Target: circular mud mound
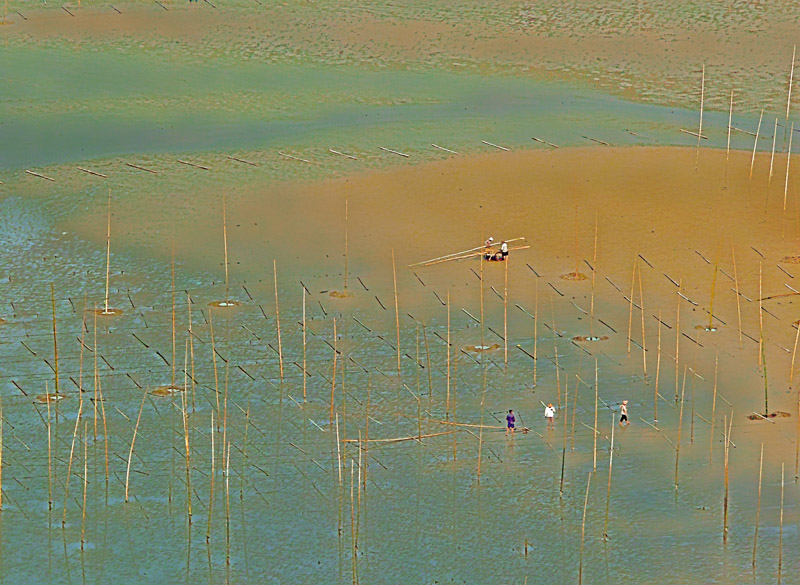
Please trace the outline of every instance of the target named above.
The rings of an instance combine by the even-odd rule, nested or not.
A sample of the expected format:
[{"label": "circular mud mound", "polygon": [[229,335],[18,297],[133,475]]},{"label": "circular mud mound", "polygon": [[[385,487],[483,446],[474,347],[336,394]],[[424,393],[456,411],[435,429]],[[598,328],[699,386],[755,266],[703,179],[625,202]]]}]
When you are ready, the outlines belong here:
[{"label": "circular mud mound", "polygon": [[499,344],[493,344],[491,345],[471,345],[465,346],[465,350],[473,352],[483,352],[495,350],[501,347]]},{"label": "circular mud mound", "polygon": [[107,309],[96,309],[92,311],[95,314],[101,316],[117,316],[123,314],[123,310],[119,309],[109,308]]},{"label": "circular mud mound", "polygon": [[172,396],[180,393],[184,391],[183,387],[172,385],[168,385],[164,386],[160,386],[151,392],[152,395],[165,397],[166,396]]},{"label": "circular mud mound", "polygon": [[781,263],[794,264],[800,264],[800,256],[785,256],[781,261]]},{"label": "circular mud mound", "polygon": [[330,291],[328,296],[335,298],[348,298],[354,296],[352,292],[346,291],[341,292],[339,291]]},{"label": "circular mud mound", "polygon": [[578,281],[587,280],[588,276],[582,273],[576,271],[561,275],[561,278],[565,280],[573,280]]},{"label": "circular mud mound", "polygon": [[234,300],[228,300],[224,301],[215,301],[208,303],[208,306],[218,308],[228,308],[233,307],[240,306],[241,302]]},{"label": "circular mud mound", "polygon": [[751,420],[766,420],[774,418],[786,418],[791,417],[790,413],[782,411],[776,411],[765,415],[753,413],[746,417]]}]

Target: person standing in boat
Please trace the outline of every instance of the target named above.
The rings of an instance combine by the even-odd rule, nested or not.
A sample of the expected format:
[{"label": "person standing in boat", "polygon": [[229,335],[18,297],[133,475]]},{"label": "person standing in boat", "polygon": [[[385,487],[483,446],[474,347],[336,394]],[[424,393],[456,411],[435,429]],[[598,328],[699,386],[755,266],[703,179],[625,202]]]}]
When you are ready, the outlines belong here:
[{"label": "person standing in boat", "polygon": [[491,248],[494,242],[493,237],[489,237],[484,243],[483,257],[488,260],[492,258],[493,254]]}]

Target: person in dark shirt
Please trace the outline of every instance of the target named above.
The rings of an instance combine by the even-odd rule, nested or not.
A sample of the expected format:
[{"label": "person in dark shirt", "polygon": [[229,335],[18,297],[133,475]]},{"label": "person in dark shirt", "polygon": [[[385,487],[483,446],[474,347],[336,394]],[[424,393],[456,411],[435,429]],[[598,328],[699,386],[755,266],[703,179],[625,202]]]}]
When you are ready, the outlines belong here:
[{"label": "person in dark shirt", "polygon": [[515,430],[515,421],[516,419],[513,410],[509,410],[507,416],[506,415],[507,423],[506,436],[508,436],[509,432],[514,436]]}]

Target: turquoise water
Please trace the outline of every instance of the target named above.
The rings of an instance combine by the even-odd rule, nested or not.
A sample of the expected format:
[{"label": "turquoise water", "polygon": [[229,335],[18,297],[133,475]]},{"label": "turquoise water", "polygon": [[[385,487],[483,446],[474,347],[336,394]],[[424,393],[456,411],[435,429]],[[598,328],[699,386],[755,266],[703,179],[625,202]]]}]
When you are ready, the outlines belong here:
[{"label": "turquoise water", "polygon": [[[0,125],[4,138],[0,147],[0,168],[13,169],[50,165],[125,154],[297,149],[342,145],[374,153],[379,145],[411,153],[431,150],[431,142],[465,153],[491,149],[481,139],[509,148],[549,148],[532,140],[532,135],[560,146],[597,145],[585,136],[617,145],[693,145],[697,139],[678,130],[698,130],[699,111],[632,103],[594,91],[532,79],[432,72],[421,73],[252,63],[234,66],[229,63],[183,64],[140,55],[71,53],[57,50],[5,48],[3,56],[3,96],[0,102]],[[727,113],[705,112],[704,120],[705,145],[725,147]],[[752,137],[734,131],[732,148],[752,149]],[[734,116],[734,125],[754,132],[758,118]],[[771,129],[764,125],[764,134],[771,136]]]}]

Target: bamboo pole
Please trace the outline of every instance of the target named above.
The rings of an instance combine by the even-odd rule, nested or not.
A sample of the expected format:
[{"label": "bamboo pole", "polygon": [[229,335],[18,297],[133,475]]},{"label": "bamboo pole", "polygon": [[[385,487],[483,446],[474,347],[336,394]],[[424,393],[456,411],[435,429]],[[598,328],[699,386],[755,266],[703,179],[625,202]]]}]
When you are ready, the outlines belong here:
[{"label": "bamboo pole", "polygon": [[190,441],[187,410],[188,396],[188,361],[189,341],[187,338],[185,349],[184,372],[184,390],[181,395],[182,419],[184,435],[184,442],[186,469],[187,507],[187,516],[189,527],[192,523],[192,503],[191,480],[191,458]]},{"label": "bamboo pole", "polygon": [[130,470],[136,437],[138,432],[138,428],[143,410],[145,401],[147,396],[147,390],[145,390],[140,407],[132,438],[126,470],[125,493],[125,502],[128,503],[129,499],[129,488]]},{"label": "bamboo pole", "polygon": [[699,158],[700,140],[702,136],[703,117],[704,101],[704,93],[705,71],[705,66],[704,63],[702,67],[701,90],[700,115],[698,135],[698,139],[696,153],[696,160],[695,171],[697,170],[699,162]]},{"label": "bamboo pole", "polygon": [[[593,436],[593,472],[596,471],[597,463],[597,438],[598,430],[597,432],[598,412],[598,362],[595,356],[595,388],[594,413]],[[612,434],[613,432],[613,424],[612,426]]]},{"label": "bamboo pole", "polygon": [[191,308],[192,301],[190,296],[187,292],[187,304],[189,327],[188,329],[189,333],[189,345],[191,361],[192,400],[192,411],[194,414],[196,405],[195,396],[195,365],[193,343],[192,321]]},{"label": "bamboo pole", "polygon": [[84,423],[84,470],[82,515],[81,526],[81,551],[83,551],[86,540],[85,534],[86,514],[87,501],[88,483],[88,421]]},{"label": "bamboo pole", "polygon": [[784,470],[785,464],[782,462],[781,471],[781,490],[780,505],[779,528],[778,559],[778,580],[777,578],[778,585],[780,585],[782,581],[782,555],[783,549],[782,545],[783,541],[783,529],[784,507],[784,488],[785,484],[784,477]]},{"label": "bamboo pole", "polygon": [[581,532],[581,541],[579,565],[579,585],[582,585],[583,563],[583,556],[585,533],[585,524],[588,505],[588,500],[592,474],[588,474],[583,513]]},{"label": "bamboo pole", "polygon": [[348,203],[347,182],[345,185],[345,212],[344,235],[344,289],[346,293],[348,286]]},{"label": "bamboo pole", "polygon": [[755,526],[753,550],[751,565],[754,569],[756,565],[756,557],[757,545],[759,530],[759,520],[761,504],[762,479],[763,467],[763,441],[761,445],[759,469],[758,490],[757,508],[755,522]]},{"label": "bamboo pole", "polygon": [[107,252],[105,294],[103,314],[109,314],[109,291],[110,269],[110,233],[111,219],[110,206],[111,200],[110,189],[109,187],[108,196],[107,230]]},{"label": "bamboo pole", "polygon": [[760,114],[759,121],[757,127],[757,131],[755,135],[754,144],[753,150],[751,158],[751,162],[749,176],[749,180],[752,180],[753,169],[755,156],[757,149],[759,133],[760,133],[760,127],[762,122],[763,116],[763,107]]},{"label": "bamboo pole", "polygon": [[790,161],[792,145],[792,141],[794,129],[794,124],[792,121],[791,128],[789,138],[789,143],[787,153],[787,162],[785,179],[785,183],[783,205],[783,211],[786,211],[787,198],[788,190],[789,174],[790,166]]},{"label": "bamboo pole", "polygon": [[565,374],[565,392],[564,415],[563,435],[562,458],[561,470],[560,487],[560,497],[563,497],[563,492],[565,469],[566,438],[567,434],[567,426],[569,402],[568,397],[568,382],[569,378]]},{"label": "bamboo pole", "polygon": [[642,344],[643,373],[643,377],[647,379],[646,341],[645,328],[645,309],[641,276],[641,269],[638,272],[638,282],[639,286],[641,310]]},{"label": "bamboo pole", "polygon": [[[483,432],[485,408],[487,368],[483,354],[481,355],[482,379],[482,388],[480,414],[479,442],[477,468],[477,483],[480,487],[481,466],[482,460]],[[480,273],[479,277],[480,283],[480,324],[481,346],[485,345],[484,336],[484,299],[483,260],[480,261]]]},{"label": "bamboo pole", "polygon": [[686,367],[685,365],[684,376],[684,383],[681,392],[680,403],[679,422],[678,433],[676,443],[676,452],[675,471],[674,487],[677,492],[679,483],[678,480],[679,464],[680,446],[682,426],[682,420],[684,404],[685,381],[686,373]]},{"label": "bamboo pole", "polygon": [[450,403],[451,363],[451,344],[450,340],[451,326],[450,297],[450,289],[448,286],[447,297],[447,302],[446,306],[447,312],[447,337],[446,342],[447,348],[446,363],[446,403],[445,416],[449,421],[450,409]]},{"label": "bamboo pole", "polygon": [[280,323],[279,304],[278,298],[277,275],[277,268],[276,259],[273,259],[274,279],[275,304],[276,316],[276,323],[278,343],[279,357],[280,379],[282,383],[284,376],[282,347]]},{"label": "bamboo pole", "polygon": [[48,510],[52,510],[52,437],[51,439],[52,432],[51,427],[50,396],[46,386],[47,423],[47,434],[48,456]]},{"label": "bamboo pole", "polygon": [[788,91],[787,102],[786,115],[786,119],[788,122],[791,101],[791,97],[793,82],[793,75],[795,63],[796,49],[796,44],[793,47],[793,53]]},{"label": "bamboo pole", "polygon": [[798,338],[800,338],[800,323],[796,327],[796,331],[795,340],[793,346],[792,356],[791,361],[790,368],[789,387],[792,387],[794,372],[794,366],[796,355],[798,343]]},{"label": "bamboo pole", "polygon": [[[0,397],[0,511],[2,511],[2,478],[3,456],[3,417],[2,400]],[[67,484],[69,479],[69,475],[67,478]]]},{"label": "bamboo pole", "polygon": [[[727,416],[726,419],[725,443],[724,454],[724,488],[723,521],[723,543],[726,544],[728,535],[728,512],[729,490],[729,457],[730,435],[731,428],[727,424]],[[732,425],[733,421],[731,418],[730,424]]]},{"label": "bamboo pole", "polygon": [[712,278],[712,283],[710,299],[709,315],[709,319],[708,330],[711,331],[714,329],[713,324],[713,320],[714,316],[713,311],[714,305],[715,291],[718,269],[718,253],[715,259],[714,270]]},{"label": "bamboo pole", "polygon": [[606,503],[605,510],[604,530],[603,535],[603,540],[609,540],[608,531],[608,523],[610,503],[610,499],[611,483],[613,467],[614,439],[614,434],[616,425],[615,422],[615,415],[612,411],[611,420],[611,441],[609,451],[609,466]]},{"label": "bamboo pole", "polygon": [[658,388],[660,373],[661,351],[661,338],[662,326],[661,311],[659,311],[658,320],[658,330],[657,353],[657,358],[655,382],[654,393],[654,423],[658,423]]},{"label": "bamboo pole", "polygon": [[397,289],[397,284],[396,267],[394,250],[392,247],[392,261],[393,271],[394,293],[395,306],[396,324],[397,367],[398,377],[401,377],[401,360],[400,337],[399,312],[399,307]]},{"label": "bamboo pole", "polygon": [[770,162],[769,176],[768,181],[768,185],[770,185],[773,174],[774,159],[776,142],[777,130],[777,125],[778,121],[776,117],[774,126],[772,146]]},{"label": "bamboo pole", "polygon": [[682,277],[679,282],[677,307],[676,316],[676,341],[675,364],[675,401],[677,402],[678,398],[679,380],[679,359],[680,337],[680,311],[681,301]]},{"label": "bamboo pole", "polygon": [[225,496],[226,518],[226,566],[230,566],[230,494],[229,485],[230,473],[229,469],[230,455],[230,442],[228,442],[225,451]]},{"label": "bamboo pole", "polygon": [[55,302],[54,285],[55,284],[51,283],[51,293],[52,315],[53,342],[54,346],[54,357],[55,393],[59,394],[59,365],[58,352],[57,335],[56,312]]},{"label": "bamboo pole", "polygon": [[[66,524],[67,505],[74,453],[80,423],[82,419],[82,414],[83,400],[82,395],[79,391],[79,407],[73,431],[65,483],[65,490],[62,520],[62,529]],[[2,433],[2,407],[0,401],[0,436]],[[0,455],[2,452],[2,440],[0,437]],[[2,494],[1,485],[0,481],[0,499]],[[81,344],[81,354],[83,350],[83,346]],[[0,464],[0,474],[2,472]]]},{"label": "bamboo pole", "polygon": [[590,309],[590,338],[594,338],[594,319],[595,291],[595,284],[597,269],[597,258],[598,236],[598,223],[597,212],[595,215],[595,232],[593,252],[593,258],[592,273],[591,286]]},{"label": "bamboo pole", "polygon": [[100,382],[98,364],[97,331],[97,315],[96,304],[93,319],[93,343],[94,349],[93,353],[94,359],[94,376],[93,380],[94,400],[92,401],[94,425],[93,430],[93,435],[95,442],[97,439],[97,409],[99,393],[99,384]]},{"label": "bamboo pole", "polygon": [[577,405],[579,393],[580,381],[580,377],[576,373],[575,394],[573,401],[573,411],[571,424],[570,439],[570,451],[573,452],[574,450],[574,438],[575,424],[577,409]]},{"label": "bamboo pole", "polygon": [[209,307],[209,324],[211,341],[212,359],[214,374],[214,384],[215,382],[214,390],[216,401],[217,425],[217,431],[219,431],[220,405],[219,398],[218,371],[216,356],[215,341],[213,326],[213,321],[212,314],[213,310]]},{"label": "bamboo pole", "polygon": [[108,436],[108,432],[106,416],[104,404],[105,403],[102,391],[102,385],[100,382],[98,386],[103,424],[104,449],[105,461],[105,478],[106,488],[108,487],[109,477],[109,459]]},{"label": "bamboo pole", "polygon": [[631,290],[629,300],[629,317],[627,347],[627,353],[629,357],[630,355],[632,336],[632,318],[633,306],[634,290],[636,279],[636,274],[638,259],[638,252],[634,259],[633,267],[632,272],[632,277]]},{"label": "bamboo pole", "polygon": [[508,363],[508,334],[507,311],[508,289],[508,268],[510,260],[510,256],[506,256],[505,260],[504,281],[503,309],[504,313],[504,365],[507,369]]},{"label": "bamboo pole", "polygon": [[796,434],[796,438],[795,473],[795,483],[800,477],[800,411],[800,390],[798,393],[797,415]]},{"label": "bamboo pole", "polygon": [[307,365],[306,358],[307,353],[306,346],[307,340],[306,303],[306,294],[305,289],[301,285],[302,293],[302,331],[303,353],[303,371],[302,375],[303,379],[303,402],[307,403],[307,376],[306,369]]},{"label": "bamboo pole", "polygon": [[223,230],[224,252],[225,280],[225,303],[227,307],[229,303],[229,266],[228,257],[227,234],[226,202],[226,194],[223,194]]},{"label": "bamboo pole", "polygon": [[739,289],[738,279],[737,272],[733,242],[731,240],[731,248],[733,264],[735,287],[737,306],[738,330],[739,344],[740,350],[742,347],[742,336],[741,313],[741,309]]},{"label": "bamboo pole", "polygon": [[714,383],[713,387],[712,410],[710,422],[710,434],[709,457],[709,465],[712,463],[712,456],[714,436],[715,413],[717,392],[718,374],[718,352],[715,358]]},{"label": "bamboo pole", "polygon": [[533,353],[534,357],[533,364],[533,384],[535,388],[537,383],[538,347],[538,316],[539,296],[538,292],[539,288],[538,283],[538,277],[535,282],[535,297],[534,320],[534,346]]},{"label": "bamboo pole", "polygon": [[173,240],[171,252],[171,321],[172,329],[172,349],[171,372],[171,389],[175,389],[175,374],[176,352],[176,323],[175,300],[175,263],[174,242]]},{"label": "bamboo pole", "polygon": [[[212,409],[211,416],[211,430],[210,434],[211,444],[211,464],[210,485],[208,511],[208,518],[207,529],[205,538],[207,544],[210,543],[210,539],[213,515],[213,505],[216,469],[215,468],[215,451],[214,428],[214,412]],[[218,427],[219,423],[217,423],[217,431]]]},{"label": "bamboo pole", "polygon": [[[338,351],[337,348],[337,340],[336,319],[334,316],[333,323],[333,334],[334,342],[333,369],[330,400],[330,413],[329,417],[331,426],[334,422],[335,395],[336,377],[336,367]],[[338,429],[338,415],[336,416],[337,424]]]},{"label": "bamboo pole", "polygon": [[730,101],[729,116],[729,120],[727,130],[726,160],[725,167],[725,175],[724,188],[727,189],[728,173],[728,167],[730,147],[730,142],[732,119],[733,100],[734,92],[731,88]]}]

